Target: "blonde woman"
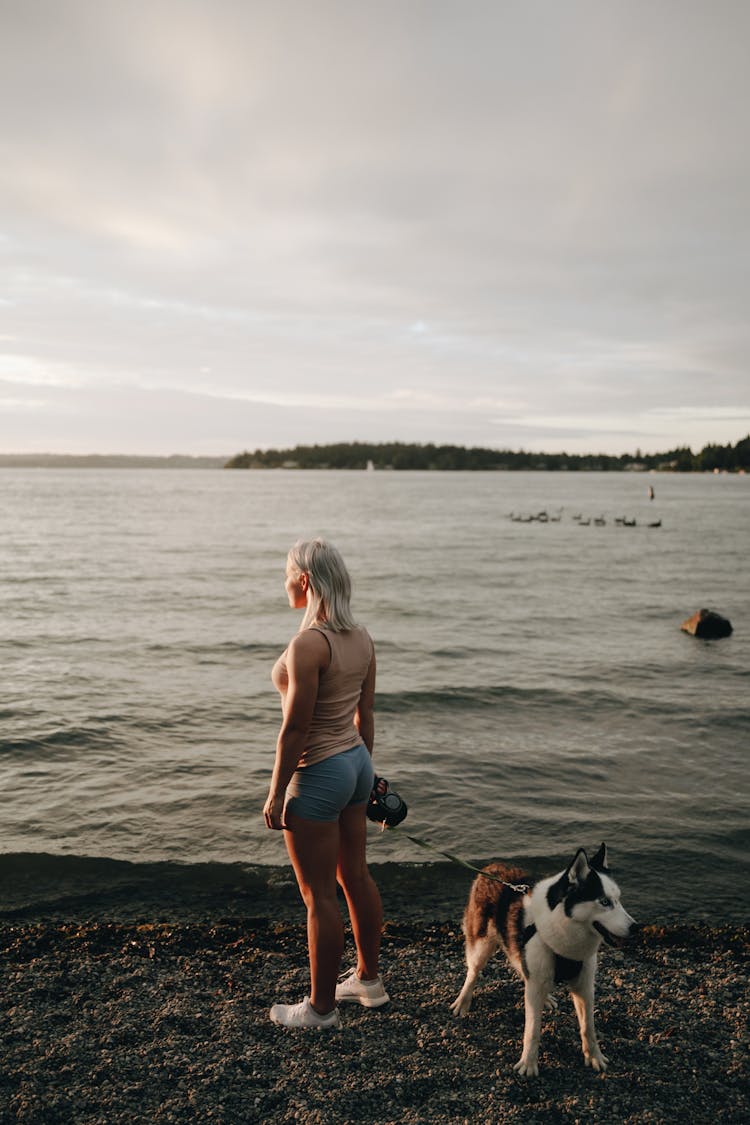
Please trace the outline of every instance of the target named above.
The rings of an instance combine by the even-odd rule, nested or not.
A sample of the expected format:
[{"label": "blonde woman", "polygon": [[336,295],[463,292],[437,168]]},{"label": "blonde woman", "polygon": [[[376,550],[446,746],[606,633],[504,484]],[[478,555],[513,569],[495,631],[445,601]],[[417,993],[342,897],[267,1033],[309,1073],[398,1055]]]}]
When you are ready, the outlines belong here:
[{"label": "blonde woman", "polygon": [[[374,700],[376,665],[373,643],[366,629],[354,622],[350,608],[351,583],[347,569],[337,549],[322,539],[297,542],[287,557],[285,586],[291,608],[306,610],[299,630],[273,668],[272,679],[282,699],[283,719],[277,743],[275,763],[264,815],[268,829],[284,829],[287,848],[306,910],[311,993],[298,1004],[274,1004],[269,1015],[281,1025],[335,1028],[341,1025],[336,1001],[355,1002],[376,1008],[389,1000],[379,975],[382,910],[380,896],[366,863],[366,804],[373,785]],[[357,967],[337,985],[344,944],[343,924],[337,898],[337,882],[341,885],[347,901],[357,952]]]}]

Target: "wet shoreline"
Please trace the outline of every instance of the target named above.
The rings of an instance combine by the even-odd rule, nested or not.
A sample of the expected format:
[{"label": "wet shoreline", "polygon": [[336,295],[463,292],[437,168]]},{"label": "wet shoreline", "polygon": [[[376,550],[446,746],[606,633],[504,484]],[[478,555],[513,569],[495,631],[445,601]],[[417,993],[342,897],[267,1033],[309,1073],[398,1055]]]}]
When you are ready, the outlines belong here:
[{"label": "wet shoreline", "polygon": [[[134,863],[122,860],[37,853],[0,854],[0,923],[31,923],[48,919],[85,922],[91,919],[187,922],[262,915],[278,921],[302,921],[302,906],[290,866],[231,863],[180,863],[169,861]],[[417,863],[399,862],[371,862],[371,869],[382,894],[386,917],[396,921],[424,920],[459,923],[474,873],[449,861]],[[657,890],[668,876],[664,867],[646,867],[638,856],[628,855],[622,870],[615,865],[615,877],[620,883],[626,908],[642,924],[669,925],[713,925],[717,898],[722,904],[722,922],[742,926],[749,922],[742,883],[735,885],[733,895],[727,896],[720,887],[712,900],[685,892],[682,911],[666,909]],[[507,861],[527,872],[532,882],[563,868],[565,858],[506,857]],[[488,860],[471,859],[480,867]]]}]

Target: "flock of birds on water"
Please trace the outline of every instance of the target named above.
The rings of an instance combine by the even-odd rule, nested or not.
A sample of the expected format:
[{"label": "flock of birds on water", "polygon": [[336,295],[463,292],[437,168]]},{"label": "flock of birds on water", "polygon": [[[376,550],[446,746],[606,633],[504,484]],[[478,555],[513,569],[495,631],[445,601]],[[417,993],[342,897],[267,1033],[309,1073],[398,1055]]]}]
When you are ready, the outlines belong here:
[{"label": "flock of birds on water", "polygon": [[[508,518],[514,522],[527,523],[537,522],[542,523],[552,523],[561,522],[563,509],[559,509],[556,513],[549,513],[545,510],[532,514],[521,514],[514,512],[509,513]],[[570,518],[580,526],[607,526],[607,519],[602,515],[592,517],[578,512]],[[613,524],[625,527],[638,527],[637,520],[633,517],[623,516],[614,518]],[[640,525],[650,528],[659,528],[663,525],[660,518]]]}]

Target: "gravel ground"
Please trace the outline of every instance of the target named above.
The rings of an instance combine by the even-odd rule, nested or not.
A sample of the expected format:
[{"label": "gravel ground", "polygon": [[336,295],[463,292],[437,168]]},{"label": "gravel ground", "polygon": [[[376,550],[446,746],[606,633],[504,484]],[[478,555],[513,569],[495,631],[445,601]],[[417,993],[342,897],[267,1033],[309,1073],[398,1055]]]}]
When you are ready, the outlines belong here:
[{"label": "gravel ground", "polygon": [[377,1011],[345,1007],[341,1032],[288,1031],[267,1019],[271,1002],[299,1000],[306,989],[305,927],[292,921],[271,922],[266,916],[216,922],[24,921],[0,925],[2,1068],[0,1076],[0,1121],[34,1123],[216,1122],[399,1123],[587,1122],[748,1122],[747,928],[647,927],[626,949],[602,953],[597,994],[597,1030],[611,1069],[599,1076],[583,1064],[572,1005],[564,996],[556,1013],[545,1013],[539,1079],[520,1079],[511,1068],[520,1053],[523,1024],[522,988],[500,959],[489,965],[468,1019],[456,1021],[447,1010],[463,979],[463,946],[458,921],[408,920],[386,923],[382,968],[392,1003]]}]

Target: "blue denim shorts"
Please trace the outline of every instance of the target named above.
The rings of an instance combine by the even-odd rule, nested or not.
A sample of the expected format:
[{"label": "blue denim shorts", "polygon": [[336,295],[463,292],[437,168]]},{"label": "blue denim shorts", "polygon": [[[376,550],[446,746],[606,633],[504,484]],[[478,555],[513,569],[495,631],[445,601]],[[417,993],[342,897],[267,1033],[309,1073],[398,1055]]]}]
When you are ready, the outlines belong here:
[{"label": "blue denim shorts", "polygon": [[370,754],[363,743],[353,748],[329,757],[318,763],[296,770],[287,789],[286,811],[305,819],[324,821],[336,821],[344,807],[362,803],[368,799],[374,783],[374,771]]}]

